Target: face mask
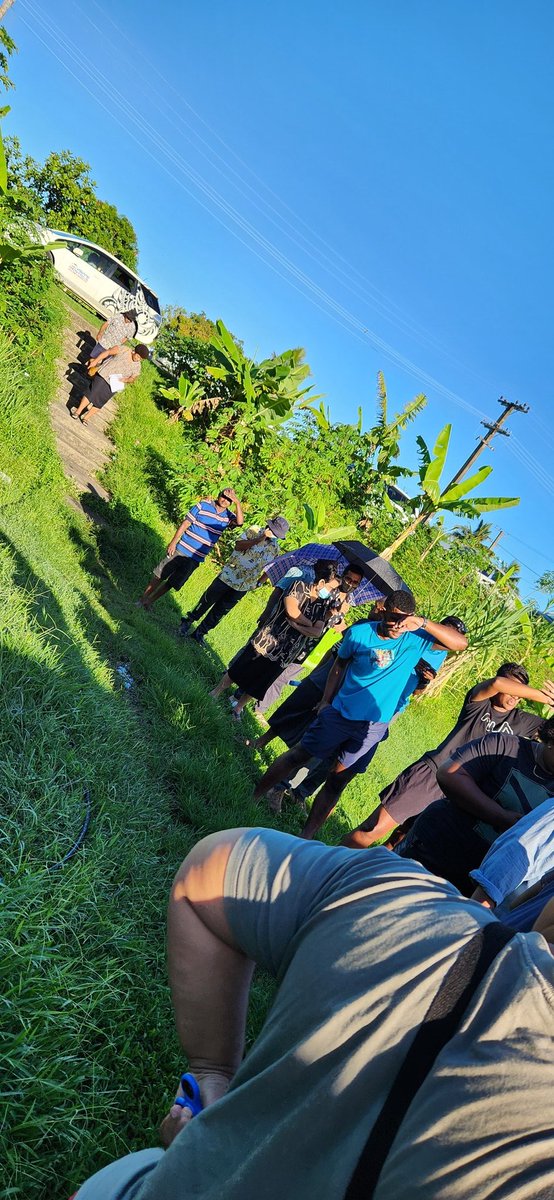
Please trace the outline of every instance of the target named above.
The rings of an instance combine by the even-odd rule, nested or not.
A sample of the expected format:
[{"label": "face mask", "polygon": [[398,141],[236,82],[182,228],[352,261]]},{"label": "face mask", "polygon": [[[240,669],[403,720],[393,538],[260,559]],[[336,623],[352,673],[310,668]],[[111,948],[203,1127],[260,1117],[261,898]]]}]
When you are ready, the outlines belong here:
[{"label": "face mask", "polygon": [[321,599],[325,599],[329,598],[331,594],[330,590],[325,587],[318,589],[318,595]]}]

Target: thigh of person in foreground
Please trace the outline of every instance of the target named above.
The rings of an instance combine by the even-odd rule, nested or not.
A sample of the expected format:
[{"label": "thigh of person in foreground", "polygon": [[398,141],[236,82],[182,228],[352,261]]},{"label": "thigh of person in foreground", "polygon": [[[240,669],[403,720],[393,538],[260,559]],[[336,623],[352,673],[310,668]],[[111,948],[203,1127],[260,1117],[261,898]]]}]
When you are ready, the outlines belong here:
[{"label": "thigh of person in foreground", "polygon": [[132,1200],[143,1182],[163,1156],[164,1152],[161,1148],[149,1148],[125,1156],[98,1171],[83,1184],[74,1195],[74,1200]]}]

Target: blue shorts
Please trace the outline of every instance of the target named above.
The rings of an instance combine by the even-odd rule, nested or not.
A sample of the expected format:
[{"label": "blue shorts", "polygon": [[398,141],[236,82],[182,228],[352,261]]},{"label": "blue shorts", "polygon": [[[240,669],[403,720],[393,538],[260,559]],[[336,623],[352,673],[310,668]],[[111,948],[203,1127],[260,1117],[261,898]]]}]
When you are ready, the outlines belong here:
[{"label": "blue shorts", "polygon": [[322,711],[301,740],[300,744],[312,757],[320,759],[336,759],[347,769],[357,767],[353,774],[359,773],[364,770],[373,755],[374,749],[387,733],[388,724],[346,718],[331,705]]}]

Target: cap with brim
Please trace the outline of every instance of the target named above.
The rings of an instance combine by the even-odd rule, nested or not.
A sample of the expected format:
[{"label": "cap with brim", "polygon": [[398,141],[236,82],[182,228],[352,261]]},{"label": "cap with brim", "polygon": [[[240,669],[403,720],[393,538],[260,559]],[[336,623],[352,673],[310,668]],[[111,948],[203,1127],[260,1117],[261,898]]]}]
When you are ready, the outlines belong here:
[{"label": "cap with brim", "polygon": [[277,539],[285,539],[290,527],[288,522],[285,518],[278,516],[266,522],[266,528],[269,528]]}]

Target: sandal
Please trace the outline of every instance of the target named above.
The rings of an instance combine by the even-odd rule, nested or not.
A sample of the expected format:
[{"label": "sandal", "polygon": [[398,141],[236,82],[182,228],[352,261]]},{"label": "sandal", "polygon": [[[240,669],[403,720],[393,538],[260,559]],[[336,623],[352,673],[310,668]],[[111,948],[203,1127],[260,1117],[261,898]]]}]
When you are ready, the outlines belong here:
[{"label": "sandal", "polygon": [[70,409],[70,415],[72,419],[80,419],[77,415],[77,409],[75,406]]}]

